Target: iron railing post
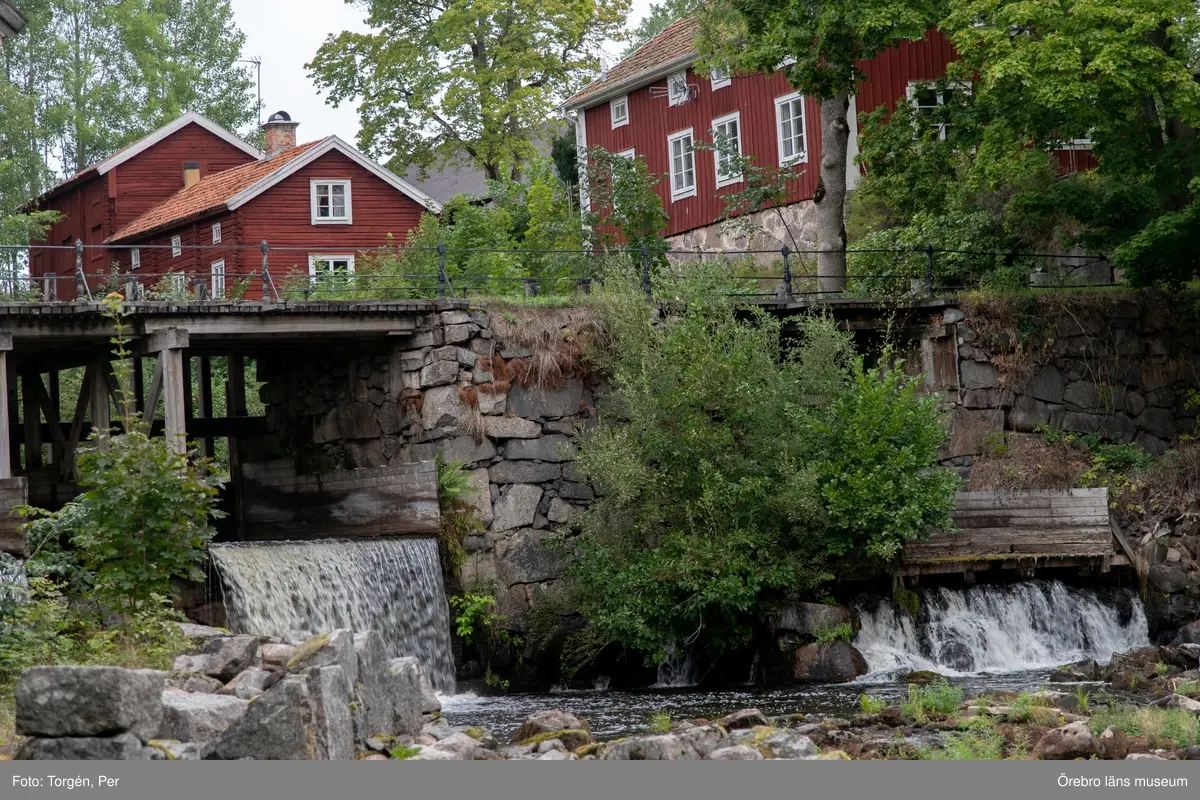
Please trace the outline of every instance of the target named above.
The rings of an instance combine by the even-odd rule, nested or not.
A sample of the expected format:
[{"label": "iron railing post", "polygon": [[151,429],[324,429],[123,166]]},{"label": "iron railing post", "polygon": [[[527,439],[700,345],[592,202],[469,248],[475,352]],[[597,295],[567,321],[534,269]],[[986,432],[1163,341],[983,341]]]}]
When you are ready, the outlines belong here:
[{"label": "iron railing post", "polygon": [[262,298],[264,302],[269,302],[273,299],[268,290],[273,288],[273,282],[270,277],[269,270],[269,246],[267,240],[263,239],[260,244],[261,258],[261,270]]},{"label": "iron railing post", "polygon": [[791,300],[793,296],[792,285],[793,278],[790,266],[790,249],[785,244],[781,249],[781,253],[783,264],[783,295],[785,300]]},{"label": "iron railing post", "polygon": [[88,301],[92,301],[93,297],[90,291],[83,269],[83,258],[84,246],[81,240],[77,239],[75,243],[75,266],[77,286],[77,295],[86,297]]},{"label": "iron railing post", "polygon": [[926,286],[927,294],[931,299],[934,294],[934,251],[931,245],[927,244],[925,248],[926,260]]},{"label": "iron railing post", "polygon": [[445,299],[448,282],[445,263],[446,249],[444,242],[440,241],[437,243],[438,279],[438,299]]},{"label": "iron railing post", "polygon": [[650,253],[648,243],[643,242],[641,246],[641,256],[642,278],[643,290],[647,301],[652,302],[653,298],[650,268]]}]

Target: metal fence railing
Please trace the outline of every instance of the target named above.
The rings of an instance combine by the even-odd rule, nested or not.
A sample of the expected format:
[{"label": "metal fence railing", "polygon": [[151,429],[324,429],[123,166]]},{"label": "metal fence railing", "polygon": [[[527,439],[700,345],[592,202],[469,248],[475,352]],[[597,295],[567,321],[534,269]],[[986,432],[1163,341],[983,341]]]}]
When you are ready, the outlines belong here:
[{"label": "metal fence railing", "polygon": [[[865,298],[929,297],[994,285],[1058,288],[1117,285],[1118,277],[1103,255],[1007,253],[932,248],[847,249],[847,276],[841,280],[817,274],[818,249],[652,250],[649,246],[590,251],[423,247],[363,247],[334,242],[322,246],[272,247],[265,241],[258,245],[144,245],[137,248],[97,245],[0,246],[0,257],[7,256],[8,266],[0,270],[0,300],[49,302],[93,299],[115,291],[130,299],[173,301],[280,301],[437,299],[494,296],[525,299],[590,291],[616,258],[640,272],[642,289],[649,296],[688,274],[689,263],[719,261],[728,268],[738,298],[787,301],[830,297]],[[97,261],[96,248],[118,256],[137,249],[140,268],[120,267],[132,261],[128,255],[113,261],[109,271],[85,270],[85,264]],[[171,258],[157,258],[157,251],[171,249]],[[49,252],[50,258],[39,261],[30,256]]]}]

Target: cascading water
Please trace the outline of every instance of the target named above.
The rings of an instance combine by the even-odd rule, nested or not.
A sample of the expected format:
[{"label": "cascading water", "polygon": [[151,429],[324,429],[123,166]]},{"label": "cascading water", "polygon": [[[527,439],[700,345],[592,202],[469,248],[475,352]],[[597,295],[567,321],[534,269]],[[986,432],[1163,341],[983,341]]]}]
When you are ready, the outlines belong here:
[{"label": "cascading water", "polygon": [[673,646],[667,652],[663,661],[658,664],[656,681],[652,688],[676,688],[696,686],[700,682],[699,665],[690,650],[686,650],[680,655]]},{"label": "cascading water", "polygon": [[922,593],[919,623],[889,602],[871,611],[861,611],[862,627],[854,643],[866,659],[872,677],[882,677],[894,672],[925,669],[948,673],[1006,672],[1050,667],[1082,659],[1108,661],[1113,654],[1148,644],[1148,626],[1142,602],[1133,591],[1111,594],[1106,598],[1095,591],[1071,589],[1058,581],[1032,581],[1003,586],[977,586],[959,590],[943,588]]},{"label": "cascading water", "polygon": [[384,539],[222,544],[209,547],[225,587],[225,602],[230,624],[238,631],[282,637],[293,631],[326,632],[340,627],[358,631],[375,630],[383,637],[392,657],[416,656],[425,663],[435,690],[452,694],[455,680],[449,629],[449,614],[436,541],[432,539]]}]

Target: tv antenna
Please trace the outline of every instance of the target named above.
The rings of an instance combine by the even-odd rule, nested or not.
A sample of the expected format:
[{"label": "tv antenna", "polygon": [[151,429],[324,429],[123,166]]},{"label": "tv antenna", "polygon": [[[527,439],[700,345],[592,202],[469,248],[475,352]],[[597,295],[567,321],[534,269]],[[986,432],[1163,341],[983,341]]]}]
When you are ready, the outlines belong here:
[{"label": "tv antenna", "polygon": [[257,79],[257,106],[258,124],[261,129],[262,123],[262,113],[261,84],[261,72],[262,60],[258,57],[253,57],[249,59],[239,59],[236,63],[245,63],[254,65],[256,67]]},{"label": "tv antenna", "polygon": [[679,74],[670,76],[664,86],[650,86],[650,97],[667,97],[672,100],[679,98],[678,103],[686,102],[698,96],[698,86],[687,82],[686,75]]}]

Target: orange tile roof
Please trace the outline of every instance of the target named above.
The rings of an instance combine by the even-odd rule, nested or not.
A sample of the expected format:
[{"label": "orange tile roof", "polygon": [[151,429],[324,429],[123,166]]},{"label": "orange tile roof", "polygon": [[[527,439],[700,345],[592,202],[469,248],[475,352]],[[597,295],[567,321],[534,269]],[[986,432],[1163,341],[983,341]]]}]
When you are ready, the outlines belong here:
[{"label": "orange tile roof", "polygon": [[283,151],[272,158],[252,162],[207,176],[190,188],[181,190],[128,224],[105,241],[110,243],[128,239],[206,214],[224,207],[228,200],[323,141],[322,139],[300,145]]},{"label": "orange tile roof", "polygon": [[604,79],[594,81],[567,101],[568,105],[573,105],[584,98],[602,91],[607,88],[634,78],[640,74],[650,72],[656,68],[693,54],[695,50],[695,41],[698,31],[698,24],[694,18],[684,18],[673,23],[661,32],[611,68]]}]

